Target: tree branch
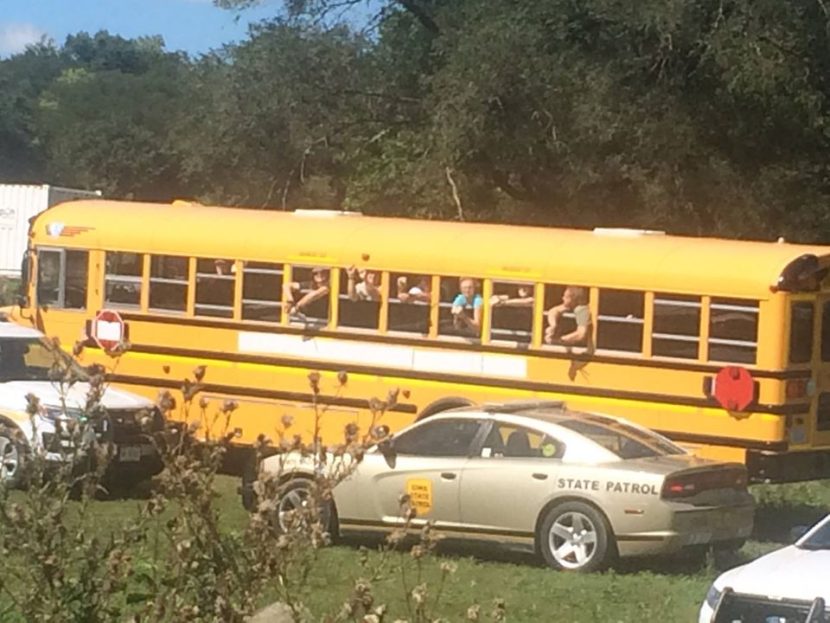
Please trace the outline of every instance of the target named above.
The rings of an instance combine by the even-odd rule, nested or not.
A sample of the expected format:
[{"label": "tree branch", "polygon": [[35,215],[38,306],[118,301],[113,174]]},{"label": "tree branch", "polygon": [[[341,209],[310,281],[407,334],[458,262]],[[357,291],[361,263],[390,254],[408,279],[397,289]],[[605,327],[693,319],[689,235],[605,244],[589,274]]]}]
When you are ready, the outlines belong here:
[{"label": "tree branch", "polygon": [[394,0],[409,12],[430,32],[435,35],[440,34],[440,30],[436,22],[422,6],[419,6],[415,0]]},{"label": "tree branch", "polygon": [[457,186],[452,174],[453,173],[450,166],[445,167],[446,177],[451,188],[452,197],[457,209],[458,218],[460,221],[464,221],[464,215],[463,208]]}]

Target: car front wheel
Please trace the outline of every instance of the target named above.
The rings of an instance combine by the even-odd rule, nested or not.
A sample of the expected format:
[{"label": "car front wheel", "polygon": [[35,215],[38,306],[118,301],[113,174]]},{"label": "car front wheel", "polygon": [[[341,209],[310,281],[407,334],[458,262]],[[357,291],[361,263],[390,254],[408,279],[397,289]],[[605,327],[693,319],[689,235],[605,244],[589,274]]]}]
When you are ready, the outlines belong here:
[{"label": "car front wheel", "polygon": [[610,530],[604,517],[593,506],[580,502],[565,502],[550,509],[543,519],[538,537],[541,554],[548,565],[559,570],[583,572],[591,572],[606,567],[613,549]]},{"label": "car front wheel", "polygon": [[0,425],[0,483],[8,487],[15,488],[21,487],[23,483],[23,470],[28,450],[17,429],[7,425]]},{"label": "car front wheel", "polygon": [[296,478],[290,480],[281,487],[276,509],[276,526],[280,532],[286,533],[295,530],[306,530],[315,523],[319,523],[325,532],[331,532],[333,521],[333,506],[330,500],[322,500],[316,490],[313,482],[306,478]]}]

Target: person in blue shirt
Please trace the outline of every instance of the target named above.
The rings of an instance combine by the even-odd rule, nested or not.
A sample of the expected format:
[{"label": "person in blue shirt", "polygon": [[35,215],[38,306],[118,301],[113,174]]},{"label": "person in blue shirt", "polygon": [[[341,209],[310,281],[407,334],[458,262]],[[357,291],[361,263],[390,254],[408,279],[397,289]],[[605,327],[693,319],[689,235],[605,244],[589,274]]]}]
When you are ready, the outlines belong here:
[{"label": "person in blue shirt", "polygon": [[453,301],[452,306],[453,323],[456,328],[468,332],[478,335],[481,330],[481,324],[483,300],[481,295],[476,292],[476,285],[474,280],[468,277],[460,278],[460,292]]}]

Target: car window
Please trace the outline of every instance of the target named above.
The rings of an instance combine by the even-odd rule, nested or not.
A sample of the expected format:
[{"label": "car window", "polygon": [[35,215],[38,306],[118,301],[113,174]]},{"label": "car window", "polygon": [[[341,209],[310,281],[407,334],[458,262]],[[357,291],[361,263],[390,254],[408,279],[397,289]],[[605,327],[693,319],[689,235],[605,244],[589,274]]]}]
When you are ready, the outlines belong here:
[{"label": "car window", "polygon": [[0,382],[19,381],[47,381],[63,374],[68,366],[77,377],[86,380],[86,372],[64,353],[54,348],[45,341],[37,338],[24,339],[16,338],[1,338],[0,343]]},{"label": "car window", "polygon": [[817,550],[830,550],[830,520],[828,520],[820,527],[808,538],[800,544],[800,547],[804,549]]},{"label": "car window", "polygon": [[630,459],[677,454],[683,454],[683,450],[658,435],[651,435],[641,430],[610,419],[585,417],[559,421],[559,425],[574,431],[582,435],[613,453],[622,459]]},{"label": "car window", "polygon": [[485,458],[493,457],[498,458],[561,458],[564,453],[564,445],[550,437],[537,431],[501,422],[495,422],[482,446],[481,456]]},{"label": "car window", "polygon": [[409,430],[395,438],[395,450],[398,454],[422,456],[461,457],[469,454],[471,444],[481,426],[477,420],[467,419],[441,419],[426,422],[418,427]]}]

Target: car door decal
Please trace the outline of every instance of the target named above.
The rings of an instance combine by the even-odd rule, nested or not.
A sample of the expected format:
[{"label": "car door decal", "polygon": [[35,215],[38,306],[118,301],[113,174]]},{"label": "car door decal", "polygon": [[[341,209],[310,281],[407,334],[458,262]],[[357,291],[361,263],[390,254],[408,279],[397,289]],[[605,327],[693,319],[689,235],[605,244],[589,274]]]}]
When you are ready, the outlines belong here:
[{"label": "car door decal", "polygon": [[431,479],[409,479],[406,483],[406,492],[409,497],[411,506],[416,510],[419,517],[427,514],[431,511],[433,506],[432,483]]}]

